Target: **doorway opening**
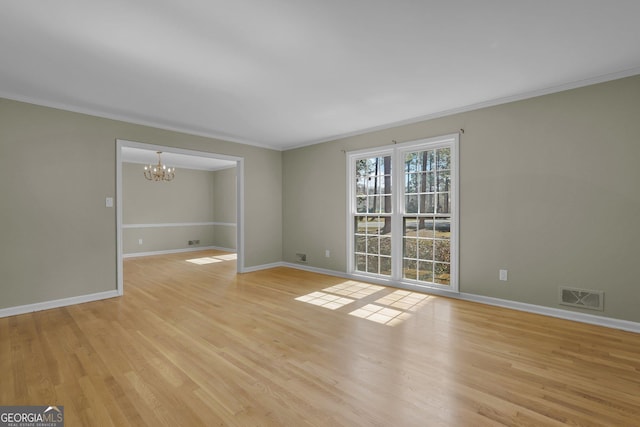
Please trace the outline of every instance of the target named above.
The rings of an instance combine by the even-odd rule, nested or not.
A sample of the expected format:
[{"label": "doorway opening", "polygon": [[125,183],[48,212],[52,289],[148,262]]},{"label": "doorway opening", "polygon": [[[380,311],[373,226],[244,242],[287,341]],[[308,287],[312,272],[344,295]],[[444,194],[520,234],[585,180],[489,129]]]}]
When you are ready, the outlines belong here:
[{"label": "doorway opening", "polygon": [[[244,270],[244,189],[243,185],[244,169],[244,158],[178,148],[116,139],[116,203],[117,253],[117,291],[120,296],[124,294],[123,259],[132,252],[131,233],[132,229],[148,231],[153,228],[160,227],[170,227],[174,232],[177,228],[198,229],[217,227],[222,227],[227,236],[233,232],[230,228],[235,228],[236,271],[241,274]],[[162,161],[169,166],[177,166],[176,175],[176,180],[179,178],[180,169],[194,173],[207,173],[204,171],[217,171],[226,175],[228,179],[235,169],[235,217],[225,222],[179,222],[147,224],[124,224],[123,204],[128,202],[123,199],[123,183],[127,168],[136,163],[140,163],[141,171],[144,163],[150,163],[149,159],[156,159],[156,152],[162,152]],[[143,252],[135,253],[135,256],[196,250],[196,246],[192,248]],[[199,240],[188,240],[189,246],[193,243],[197,245],[201,244]],[[142,237],[138,240],[142,248]],[[142,172],[139,177],[144,180]],[[149,183],[162,185],[164,183]]]}]

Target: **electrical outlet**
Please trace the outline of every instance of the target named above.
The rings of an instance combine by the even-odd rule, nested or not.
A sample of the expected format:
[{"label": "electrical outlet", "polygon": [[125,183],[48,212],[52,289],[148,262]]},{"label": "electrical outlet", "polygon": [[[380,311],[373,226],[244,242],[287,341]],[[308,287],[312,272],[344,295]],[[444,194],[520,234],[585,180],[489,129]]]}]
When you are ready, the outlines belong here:
[{"label": "electrical outlet", "polygon": [[141,238],[138,239],[138,244],[141,245],[143,244],[143,239]]},{"label": "electrical outlet", "polygon": [[507,281],[508,279],[508,270],[504,269],[500,269],[499,272],[499,280],[502,281]]},{"label": "electrical outlet", "polygon": [[330,258],[330,250],[326,249],[328,250],[325,250],[325,256],[326,258]]}]

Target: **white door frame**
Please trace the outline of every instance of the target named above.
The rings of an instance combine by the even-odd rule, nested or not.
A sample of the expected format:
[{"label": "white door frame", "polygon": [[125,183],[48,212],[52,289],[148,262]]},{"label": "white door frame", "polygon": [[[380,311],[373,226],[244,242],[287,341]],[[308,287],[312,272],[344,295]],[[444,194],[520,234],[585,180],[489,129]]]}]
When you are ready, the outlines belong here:
[{"label": "white door frame", "polygon": [[144,143],[120,139],[116,139],[116,224],[117,270],[117,293],[122,296],[124,292],[123,275],[122,211],[122,148],[127,147],[202,157],[212,158],[232,161],[236,161],[236,175],[237,179],[236,184],[237,198],[236,221],[237,237],[236,241],[237,263],[237,272],[241,273],[245,271],[244,262],[244,158],[219,154]]}]

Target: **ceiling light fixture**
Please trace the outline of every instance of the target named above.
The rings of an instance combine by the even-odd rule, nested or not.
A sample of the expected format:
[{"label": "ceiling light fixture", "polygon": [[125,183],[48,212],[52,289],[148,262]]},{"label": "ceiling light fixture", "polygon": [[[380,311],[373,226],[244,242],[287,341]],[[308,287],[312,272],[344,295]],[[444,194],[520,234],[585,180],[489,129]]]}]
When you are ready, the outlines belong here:
[{"label": "ceiling light fixture", "polygon": [[154,165],[150,164],[144,167],[144,175],[147,180],[156,181],[170,181],[174,179],[175,175],[175,167],[168,167],[161,162],[161,153],[163,152],[158,151],[158,164]]}]

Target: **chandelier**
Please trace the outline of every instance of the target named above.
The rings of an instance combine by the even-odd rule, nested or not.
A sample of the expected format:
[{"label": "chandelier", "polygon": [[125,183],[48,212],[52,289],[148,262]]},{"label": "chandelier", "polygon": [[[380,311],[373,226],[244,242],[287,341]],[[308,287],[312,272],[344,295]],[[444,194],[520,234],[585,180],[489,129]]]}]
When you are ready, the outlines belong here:
[{"label": "chandelier", "polygon": [[170,181],[174,179],[175,175],[175,167],[168,167],[161,162],[161,156],[160,158],[162,152],[158,151],[157,153],[158,157],[158,161],[157,165],[149,164],[144,167],[144,175],[147,180],[156,181]]}]

